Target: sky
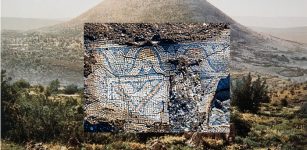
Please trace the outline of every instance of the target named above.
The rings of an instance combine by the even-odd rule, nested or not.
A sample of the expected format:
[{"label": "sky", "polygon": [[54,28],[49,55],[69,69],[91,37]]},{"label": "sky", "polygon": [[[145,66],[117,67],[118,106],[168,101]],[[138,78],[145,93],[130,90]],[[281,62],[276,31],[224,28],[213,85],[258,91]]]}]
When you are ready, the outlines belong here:
[{"label": "sky", "polygon": [[256,27],[277,28],[289,28],[307,26],[307,0],[207,0],[211,3],[238,22],[243,25],[251,27]]},{"label": "sky", "polygon": [[67,19],[76,17],[101,2],[103,0],[1,0],[1,13],[2,17],[8,17],[29,18],[52,19]]},{"label": "sky", "polygon": [[[2,6],[1,12],[3,17],[10,17],[33,18],[47,18],[51,19],[58,18],[73,18],[81,14],[87,10],[93,7],[103,0],[1,0]],[[307,0],[207,0],[211,3],[220,9],[227,14],[232,17],[239,16],[245,16],[268,17],[307,17]]]},{"label": "sky", "polygon": [[[279,28],[283,28],[307,26],[307,0],[206,0],[218,8],[238,22],[246,26],[268,27]],[[76,17],[103,1],[104,0],[1,0],[1,16],[4,17],[31,18],[66,20]]]},{"label": "sky", "polygon": [[234,17],[239,16],[243,16],[264,17],[307,17],[307,0],[207,0],[211,3],[224,12],[230,16]]}]

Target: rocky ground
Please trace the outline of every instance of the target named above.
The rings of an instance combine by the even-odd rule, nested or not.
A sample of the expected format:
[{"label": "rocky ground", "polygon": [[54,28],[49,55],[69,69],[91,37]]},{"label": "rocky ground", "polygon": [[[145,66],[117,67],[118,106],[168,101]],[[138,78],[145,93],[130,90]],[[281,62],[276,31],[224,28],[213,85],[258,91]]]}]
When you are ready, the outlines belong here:
[{"label": "rocky ground", "polygon": [[111,42],[115,44],[124,45],[133,45],[142,44],[137,42],[156,41],[165,42],[167,41],[160,41],[164,39],[175,43],[187,41],[200,41],[209,40],[216,37],[220,36],[221,32],[230,27],[226,24],[222,23],[216,24],[211,23],[207,25],[198,23],[172,23],[156,24],[140,23],[136,24],[112,23],[108,24],[90,23],[86,23],[84,29],[85,45],[92,43],[96,41],[107,41]]}]

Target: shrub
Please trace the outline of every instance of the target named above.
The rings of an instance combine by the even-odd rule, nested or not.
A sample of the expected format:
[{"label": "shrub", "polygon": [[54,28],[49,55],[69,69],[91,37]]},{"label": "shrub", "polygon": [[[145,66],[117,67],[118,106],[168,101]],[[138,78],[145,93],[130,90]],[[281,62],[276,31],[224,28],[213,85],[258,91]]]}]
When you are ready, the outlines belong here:
[{"label": "shrub", "polygon": [[74,94],[78,92],[79,90],[78,91],[78,86],[73,84],[66,86],[64,90],[64,93],[67,94]]},{"label": "shrub", "polygon": [[1,70],[1,129],[2,135],[10,134],[9,133],[9,131],[17,126],[14,122],[17,118],[17,114],[18,115],[15,111],[17,109],[15,103],[19,92],[10,84],[11,78],[6,76],[6,72],[5,70]]},{"label": "shrub", "polygon": [[26,81],[22,80],[16,82],[12,84],[10,82],[10,78],[6,78],[5,71],[2,71],[1,76],[2,81],[1,82],[1,111],[2,115],[1,119],[2,125],[1,123],[2,138],[7,139],[18,142],[22,142],[31,140],[38,141],[48,141],[57,139],[61,139],[64,142],[72,136],[77,136],[82,134],[82,125],[83,113],[81,103],[78,103],[77,100],[71,98],[67,98],[63,101],[53,101],[49,100],[46,96],[41,93],[34,95],[29,95],[28,92],[27,87],[30,87]]},{"label": "shrub", "polygon": [[281,106],[286,107],[288,106],[288,100],[287,102],[286,98],[285,98],[281,100],[281,103],[280,101]]},{"label": "shrub", "polygon": [[42,85],[38,85],[38,88],[40,93],[44,92],[44,87]]},{"label": "shrub", "polygon": [[60,83],[58,79],[51,81],[48,87],[47,88],[47,92],[46,90],[47,95],[55,94],[58,93],[60,87]]},{"label": "shrub", "polygon": [[12,85],[17,87],[16,88],[22,89],[29,88],[30,87],[30,83],[24,80],[24,79],[20,79],[22,80],[17,81]]},{"label": "shrub", "polygon": [[232,101],[233,105],[238,107],[239,110],[243,112],[250,111],[248,112],[256,113],[259,109],[259,107],[261,102],[265,103],[269,102],[268,92],[267,88],[266,81],[260,78],[260,76],[254,81],[252,81],[252,78],[250,73],[248,76],[244,76],[241,80],[237,79],[234,86],[232,86],[232,96],[233,94]]}]

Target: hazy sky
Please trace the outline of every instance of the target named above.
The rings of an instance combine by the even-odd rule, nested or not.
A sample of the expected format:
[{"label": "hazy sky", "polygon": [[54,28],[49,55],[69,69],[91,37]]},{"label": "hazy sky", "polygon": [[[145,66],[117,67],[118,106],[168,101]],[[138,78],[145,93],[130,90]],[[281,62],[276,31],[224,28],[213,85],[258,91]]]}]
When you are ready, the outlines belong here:
[{"label": "hazy sky", "polygon": [[12,17],[33,18],[72,18],[77,16],[81,14],[87,10],[93,7],[102,1],[103,0],[1,0],[2,6],[1,12],[3,17]]},{"label": "hazy sky", "polygon": [[207,0],[217,7],[230,16],[246,16],[267,17],[307,17],[307,0]]},{"label": "hazy sky", "polygon": [[[7,17],[39,18],[71,18],[75,17],[101,2],[103,0],[1,0],[2,6],[2,16]],[[307,0],[207,0],[230,16],[247,16],[270,17],[307,17]]]}]

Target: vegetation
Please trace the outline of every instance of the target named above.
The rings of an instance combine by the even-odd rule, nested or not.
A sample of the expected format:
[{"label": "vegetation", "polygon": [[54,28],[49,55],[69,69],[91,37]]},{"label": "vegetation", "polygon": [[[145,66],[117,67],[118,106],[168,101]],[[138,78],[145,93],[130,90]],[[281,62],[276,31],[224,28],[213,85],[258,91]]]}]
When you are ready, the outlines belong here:
[{"label": "vegetation", "polygon": [[254,81],[252,81],[251,73],[247,75],[249,76],[245,76],[240,80],[236,80],[234,86],[232,86],[233,90],[232,96],[233,94],[232,100],[233,106],[237,106],[238,109],[242,112],[248,112],[257,113],[259,109],[260,103],[265,102],[269,102],[268,91],[268,86],[266,85],[266,81],[260,78],[260,76]]},{"label": "vegetation", "polygon": [[[11,78],[7,77],[5,71],[1,71],[1,102],[2,124],[1,128],[2,134],[2,149],[23,149],[27,147],[39,146],[51,149],[61,149],[64,147],[73,147],[76,149],[139,149],[153,148],[164,149],[183,149],[187,150],[192,149],[259,149],[263,148],[268,149],[304,149],[306,145],[307,128],[306,124],[307,120],[306,115],[306,103],[303,105],[295,105],[288,100],[288,104],[283,107],[269,103],[259,103],[256,114],[249,111],[241,112],[238,107],[233,107],[232,110],[231,120],[235,128],[235,139],[231,142],[224,139],[214,139],[207,137],[187,136],[184,134],[154,134],[114,133],[84,133],[82,125],[83,114],[81,94],[78,98],[68,96],[57,99],[57,94],[46,96],[47,89],[53,89],[49,86],[57,87],[61,83],[55,81],[46,88],[39,85],[32,86],[24,80],[12,82]],[[234,82],[239,82],[245,85],[243,81],[249,81],[251,86],[257,87],[255,81],[248,80],[248,75],[244,80],[238,79]],[[64,91],[71,88],[75,92],[77,86],[67,86]],[[262,84],[258,84],[258,87],[262,87],[265,82],[261,81]],[[301,89],[306,86],[301,84],[300,89]]]},{"label": "vegetation", "polygon": [[78,86],[73,84],[66,86],[64,92],[66,94],[74,94],[78,92],[79,92]]},{"label": "vegetation", "polygon": [[247,122],[251,125],[250,130],[245,137],[238,135],[236,138],[235,143],[246,146],[246,148],[259,148],[282,149],[305,149],[307,140],[305,138],[307,134],[306,131],[306,123],[307,119],[299,116],[297,113],[300,107],[286,107],[282,108],[270,105],[271,104],[262,104],[259,114],[255,115],[256,114],[244,113],[238,114],[238,118],[241,118],[242,121]]},{"label": "vegetation", "polygon": [[58,93],[60,87],[60,83],[58,79],[51,81],[48,87],[47,88],[47,95],[56,94]]},{"label": "vegetation", "polygon": [[[51,100],[43,94],[29,95],[30,88],[29,84],[23,80],[10,84],[8,79],[5,79],[5,72],[2,72],[3,78],[1,85],[2,87],[1,93],[2,95],[2,103],[1,107],[2,113],[2,136],[10,140],[18,142],[28,141],[30,140],[45,141],[59,139],[68,139],[72,136],[77,136],[74,130],[82,127],[82,123],[81,120],[83,119],[82,112],[81,102],[78,102],[77,99],[67,98],[60,102]],[[55,89],[59,83],[56,79],[47,89]]]}]

